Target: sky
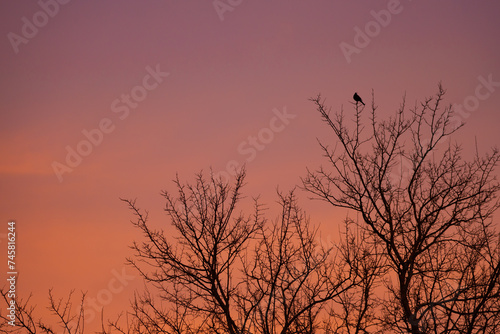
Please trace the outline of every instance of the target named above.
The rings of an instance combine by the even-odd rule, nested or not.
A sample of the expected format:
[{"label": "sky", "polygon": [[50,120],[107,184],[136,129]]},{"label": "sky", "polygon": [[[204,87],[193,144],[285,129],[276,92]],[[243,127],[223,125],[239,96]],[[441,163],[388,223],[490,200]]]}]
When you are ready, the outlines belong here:
[{"label": "sky", "polygon": [[[177,175],[189,183],[200,170],[226,174],[236,166],[247,165],[247,183],[243,193],[250,198],[258,196],[271,207],[276,205],[276,189],[287,191],[299,184],[307,169],[319,167],[323,161],[317,139],[333,141],[333,136],[321,120],[310,98],[321,94],[332,110],[352,111],[352,96],[355,91],[370,105],[373,90],[381,119],[395,113],[405,95],[410,105],[436,93],[440,81],[446,90],[446,101],[460,111],[458,118],[466,124],[455,138],[470,153],[477,143],[481,155],[500,142],[500,43],[500,2],[479,1],[395,1],[303,1],[219,0],[213,1],[133,0],[36,0],[1,1],[0,7],[0,278],[7,274],[7,222],[16,221],[16,241],[17,295],[26,298],[30,294],[43,314],[50,287],[58,297],[85,291],[93,303],[85,306],[88,310],[104,309],[111,318],[123,310],[135,289],[141,289],[141,279],[124,261],[134,253],[127,247],[141,236],[130,222],[134,217],[120,198],[137,199],[138,206],[149,211],[152,224],[171,232],[160,192],[176,190],[172,181]],[[300,193],[301,204],[328,237],[346,215]],[[91,319],[87,328],[95,327],[99,321]]]}]

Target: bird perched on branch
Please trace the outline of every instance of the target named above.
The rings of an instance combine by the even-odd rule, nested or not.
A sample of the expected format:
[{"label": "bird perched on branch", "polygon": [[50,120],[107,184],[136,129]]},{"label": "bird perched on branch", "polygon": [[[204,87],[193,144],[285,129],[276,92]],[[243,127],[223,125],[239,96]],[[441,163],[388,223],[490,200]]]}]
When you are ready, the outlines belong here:
[{"label": "bird perched on branch", "polygon": [[361,98],[357,93],[356,91],[353,96],[353,98],[356,102],[356,105],[358,101],[359,102],[363,104],[364,106],[365,104],[362,100]]}]

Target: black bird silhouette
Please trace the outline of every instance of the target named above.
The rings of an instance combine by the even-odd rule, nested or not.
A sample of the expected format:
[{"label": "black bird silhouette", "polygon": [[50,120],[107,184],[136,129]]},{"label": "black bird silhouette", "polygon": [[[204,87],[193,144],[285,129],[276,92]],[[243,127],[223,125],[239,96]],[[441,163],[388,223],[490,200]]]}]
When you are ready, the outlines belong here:
[{"label": "black bird silhouette", "polygon": [[357,102],[355,103],[359,102],[363,104],[364,105],[366,104],[362,101],[361,97],[356,93],[358,92],[355,92],[353,96],[353,99]]}]

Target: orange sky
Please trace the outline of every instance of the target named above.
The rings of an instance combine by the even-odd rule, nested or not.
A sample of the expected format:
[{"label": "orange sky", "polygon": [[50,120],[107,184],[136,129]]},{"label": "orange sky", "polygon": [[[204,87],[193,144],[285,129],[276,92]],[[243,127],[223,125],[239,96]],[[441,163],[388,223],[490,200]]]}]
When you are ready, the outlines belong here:
[{"label": "orange sky", "polygon": [[[154,223],[166,222],[160,190],[175,190],[171,181],[177,172],[183,180],[192,180],[194,173],[201,170],[227,171],[227,164],[247,164],[246,196],[260,196],[270,206],[275,205],[275,187],[286,190],[298,184],[307,167],[314,168],[323,163],[316,138],[333,139],[309,99],[321,92],[335,111],[343,107],[349,113],[354,90],[369,102],[374,88],[381,118],[394,113],[406,92],[409,103],[435,93],[439,80],[447,90],[446,101],[462,108],[461,119],[468,123],[457,138],[470,153],[476,137],[481,153],[500,142],[500,45],[498,41],[500,3],[488,1],[285,1],[115,1],[22,0],[0,4],[0,30],[4,37],[0,45],[0,155],[0,278],[5,274],[7,221],[16,220],[20,296],[32,294],[42,309],[49,288],[54,287],[56,295],[63,296],[70,290],[88,291],[88,296],[101,300],[110,316],[123,309],[135,287],[140,287],[140,279],[120,276],[132,240],[140,238],[129,222],[133,217],[119,198],[137,198],[141,207],[150,210]],[[308,201],[302,192],[302,204],[327,235],[337,230],[343,214],[319,203]],[[67,160],[68,150],[83,153]],[[136,275],[131,268],[124,269],[128,275]]]}]

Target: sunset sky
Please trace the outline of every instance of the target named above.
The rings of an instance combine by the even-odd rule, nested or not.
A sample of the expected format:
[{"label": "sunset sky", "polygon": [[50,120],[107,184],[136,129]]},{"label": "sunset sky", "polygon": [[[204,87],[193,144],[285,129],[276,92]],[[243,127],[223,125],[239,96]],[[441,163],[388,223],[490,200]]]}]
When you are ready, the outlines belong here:
[{"label": "sunset sky", "polygon": [[[176,191],[172,182],[177,172],[182,180],[191,181],[198,170],[221,172],[246,163],[248,181],[243,193],[250,198],[258,196],[270,207],[276,206],[276,188],[286,191],[299,184],[307,169],[323,164],[317,138],[327,141],[333,138],[309,99],[321,93],[333,110],[353,111],[352,96],[355,90],[369,105],[373,89],[381,119],[395,113],[405,93],[409,105],[436,93],[439,81],[447,91],[445,102],[456,105],[466,126],[454,137],[470,153],[476,142],[481,155],[500,142],[500,2],[480,0],[403,1],[284,1],[234,0],[200,1],[146,0],[140,1],[20,0],[0,2],[0,106],[0,278],[6,275],[6,243],[7,223],[15,219],[17,230],[18,295],[26,298],[31,292],[42,313],[50,287],[56,296],[64,297],[72,289],[85,292],[112,317],[125,308],[134,290],[142,288],[140,278],[124,261],[134,253],[127,246],[141,237],[129,222],[134,217],[120,198],[136,199],[140,208],[149,210],[152,224],[169,231],[169,222],[163,210],[162,190]],[[345,213],[335,211],[325,204],[310,201],[300,190],[301,204],[327,235],[336,231]]]}]

